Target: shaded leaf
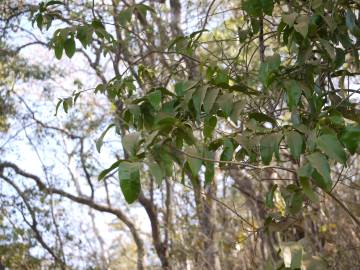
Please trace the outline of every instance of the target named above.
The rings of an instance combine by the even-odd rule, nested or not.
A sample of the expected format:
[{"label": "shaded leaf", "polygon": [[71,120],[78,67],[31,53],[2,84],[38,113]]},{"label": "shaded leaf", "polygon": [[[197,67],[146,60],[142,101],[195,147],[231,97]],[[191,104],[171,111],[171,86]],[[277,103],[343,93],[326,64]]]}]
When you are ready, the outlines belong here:
[{"label": "shaded leaf", "polygon": [[316,179],[318,185],[326,191],[330,191],[331,189],[332,182],[331,181],[330,173],[330,169],[328,161],[324,155],[318,152],[316,152],[307,156],[307,158],[313,168],[315,168],[319,175],[319,176],[323,178],[321,180],[315,173],[315,181]]},{"label": "shaded leaf", "polygon": [[299,133],[295,131],[291,131],[284,134],[287,140],[287,143],[290,149],[290,151],[292,155],[295,160],[299,160],[300,158],[300,156],[303,150],[304,142],[303,136]]},{"label": "shaded leaf", "polygon": [[132,203],[137,200],[141,190],[140,177],[140,168],[139,163],[133,163],[126,161],[122,161],[124,162],[121,162],[118,169],[120,186],[123,194],[127,203]]},{"label": "shaded leaf", "polygon": [[316,142],[317,148],[321,150],[327,155],[331,158],[343,164],[346,164],[347,157],[342,145],[340,143],[335,135],[329,134],[324,134],[317,138]]}]

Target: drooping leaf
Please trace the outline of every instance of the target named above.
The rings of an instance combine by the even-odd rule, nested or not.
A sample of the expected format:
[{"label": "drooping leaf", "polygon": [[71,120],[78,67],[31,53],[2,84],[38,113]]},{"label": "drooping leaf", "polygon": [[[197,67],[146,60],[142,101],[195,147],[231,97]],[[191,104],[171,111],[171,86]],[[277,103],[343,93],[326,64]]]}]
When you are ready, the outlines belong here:
[{"label": "drooping leaf", "polygon": [[314,191],[310,185],[310,182],[308,178],[302,177],[300,179],[300,183],[302,187],[303,191],[303,192],[308,198],[309,199],[314,203],[319,203],[319,199],[317,195]]},{"label": "drooping leaf", "polygon": [[225,114],[227,117],[230,116],[233,106],[233,95],[230,93],[225,93],[219,97],[217,101],[218,104],[221,109]]},{"label": "drooping leaf", "polygon": [[140,168],[139,163],[136,162],[134,163],[126,161],[122,161],[124,162],[121,162],[118,169],[119,175],[119,180],[121,189],[126,201],[130,204],[137,200],[141,190],[140,177]]},{"label": "drooping leaf", "polygon": [[106,177],[109,173],[117,168],[118,168],[118,167],[123,160],[119,160],[115,162],[108,168],[101,171],[98,177],[99,182],[100,181]]},{"label": "drooping leaf", "polygon": [[316,142],[317,148],[321,150],[327,155],[331,158],[343,164],[346,164],[347,157],[342,145],[340,143],[336,136],[331,134],[324,134],[317,138]]},{"label": "drooping leaf", "polygon": [[272,157],[274,153],[278,156],[279,150],[279,144],[282,137],[282,135],[280,134],[270,134],[263,136],[260,141],[260,153],[262,161],[262,162],[266,165],[270,164]]},{"label": "drooping leaf", "polygon": [[204,111],[208,114],[211,110],[215,102],[219,92],[219,89],[217,88],[208,88],[206,92],[206,95],[204,101]]},{"label": "drooping leaf", "polygon": [[76,48],[75,41],[73,37],[69,37],[71,38],[66,39],[64,43],[64,47],[66,55],[70,58],[75,54]]},{"label": "drooping leaf", "polygon": [[[330,173],[330,169],[328,161],[324,155],[318,152],[316,152],[307,156],[307,159],[310,163],[312,167],[316,169],[315,175],[314,173],[313,175],[317,184],[327,192],[331,190],[331,187],[332,183]],[[316,172],[319,174],[317,177]],[[322,178],[321,180],[318,176]]]},{"label": "drooping leaf", "polygon": [[193,176],[197,176],[198,173],[202,165],[202,160],[198,158],[194,158],[197,157],[201,157],[201,154],[197,151],[195,147],[190,147],[185,151],[189,154],[194,157],[191,157],[187,156],[187,161],[190,168],[191,172]]},{"label": "drooping leaf", "polygon": [[347,126],[343,132],[340,138],[341,142],[344,144],[351,154],[354,154],[356,151],[360,143],[360,127],[356,126]]},{"label": "drooping leaf", "polygon": [[302,154],[303,148],[304,140],[302,135],[296,131],[292,131],[285,133],[285,138],[286,136],[287,143],[290,149],[290,152],[295,160],[299,160],[300,158],[301,152]]},{"label": "drooping leaf", "polygon": [[54,48],[55,55],[58,60],[60,60],[62,56],[63,52],[63,44],[60,40],[56,40]]},{"label": "drooping leaf", "polygon": [[131,6],[130,8],[126,8],[120,11],[118,16],[119,22],[122,27],[125,27],[127,23],[128,23],[132,20],[131,19],[133,13],[133,9]]},{"label": "drooping leaf", "polygon": [[[215,175],[215,163],[211,161],[206,161],[204,162],[205,168],[205,185],[206,185],[210,184],[213,180]],[[207,150],[205,150],[205,158],[213,160],[214,158],[214,152]]]},{"label": "drooping leaf", "polygon": [[103,144],[103,140],[106,134],[111,128],[115,126],[114,124],[110,124],[101,135],[97,141],[96,142],[96,148],[99,153],[100,153],[101,148]]},{"label": "drooping leaf", "polygon": [[223,161],[231,161],[233,157],[234,149],[235,151],[234,146],[231,140],[229,139],[224,139],[223,142],[223,151],[220,157],[220,160]]},{"label": "drooping leaf", "polygon": [[205,120],[204,122],[204,126],[203,133],[205,138],[209,138],[212,137],[212,134],[215,128],[217,123],[217,119],[216,116],[211,116],[211,117]]},{"label": "drooping leaf", "polygon": [[149,162],[149,164],[148,164],[151,175],[155,178],[157,184],[160,186],[165,176],[165,174],[163,170],[158,163],[154,162]]},{"label": "drooping leaf", "polygon": [[287,94],[287,102],[290,109],[291,110],[293,110],[298,104],[302,93],[300,85],[297,81],[293,80],[290,80],[285,82],[285,86]]}]

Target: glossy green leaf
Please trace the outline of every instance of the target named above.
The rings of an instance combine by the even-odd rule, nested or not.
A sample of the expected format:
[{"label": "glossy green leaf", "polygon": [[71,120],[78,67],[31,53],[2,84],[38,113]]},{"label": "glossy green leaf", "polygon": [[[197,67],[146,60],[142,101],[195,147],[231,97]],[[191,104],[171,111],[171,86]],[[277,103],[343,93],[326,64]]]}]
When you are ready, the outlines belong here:
[{"label": "glossy green leaf", "polygon": [[64,47],[66,55],[70,58],[75,54],[76,48],[75,41],[73,37],[66,39],[64,43]]},{"label": "glossy green leaf", "polygon": [[139,163],[133,163],[126,161],[124,161],[120,163],[118,170],[120,186],[123,194],[127,203],[132,203],[137,200],[141,190],[140,177],[140,168]]},{"label": "glossy green leaf", "polygon": [[233,154],[235,149],[233,144],[231,140],[229,139],[224,139],[223,142],[223,151],[220,157],[220,160],[225,161],[231,161],[233,158]]},{"label": "glossy green leaf", "polygon": [[331,134],[324,134],[317,138],[316,142],[317,148],[321,150],[327,155],[331,158],[343,164],[346,164],[347,157],[342,145],[340,143],[336,136]]},{"label": "glossy green leaf", "polygon": [[58,60],[60,60],[62,56],[63,52],[63,44],[60,40],[56,40],[54,48],[55,55]]}]

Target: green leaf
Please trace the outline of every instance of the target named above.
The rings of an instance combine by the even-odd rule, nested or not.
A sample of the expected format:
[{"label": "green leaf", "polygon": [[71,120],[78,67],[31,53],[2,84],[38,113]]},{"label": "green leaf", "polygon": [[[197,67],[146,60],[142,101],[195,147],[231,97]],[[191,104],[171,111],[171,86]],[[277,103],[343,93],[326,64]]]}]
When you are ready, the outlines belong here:
[{"label": "green leaf", "polygon": [[162,95],[160,90],[157,90],[153,91],[147,95],[147,98],[155,110],[159,111],[161,109],[161,105]]},{"label": "green leaf", "polygon": [[284,134],[287,140],[287,143],[290,149],[290,152],[295,160],[300,160],[300,156],[303,150],[304,142],[303,136],[299,133],[295,131],[291,131]]},{"label": "green leaf", "polygon": [[126,152],[130,157],[134,157],[136,154],[138,150],[140,139],[140,133],[137,132],[133,133],[127,134],[122,137],[122,143],[123,147]]},{"label": "green leaf", "polygon": [[336,53],[334,48],[330,43],[330,42],[324,39],[319,39],[321,44],[326,51],[329,56],[333,62],[334,61],[336,60]]},{"label": "green leaf", "polygon": [[101,148],[103,144],[103,140],[106,134],[111,128],[115,126],[114,124],[110,124],[101,135],[97,141],[96,142],[96,148],[99,153],[100,153]]},{"label": "green leaf", "polygon": [[262,15],[262,1],[260,0],[247,0],[243,2],[243,8],[250,16],[259,17]]},{"label": "green leaf", "polygon": [[217,88],[208,88],[206,92],[206,97],[205,95],[204,103],[203,108],[204,106],[204,110],[208,115],[211,110],[214,104],[219,93],[219,89]]},{"label": "green leaf", "polygon": [[351,9],[348,9],[346,12],[346,25],[348,29],[352,32],[353,32],[356,26],[356,17],[354,13],[353,13]]},{"label": "green leaf", "polygon": [[281,140],[282,136],[281,134],[270,134],[262,137],[260,141],[260,153],[262,161],[265,164],[263,165],[267,165],[271,162],[273,154],[275,153],[278,158],[279,154],[279,144]]},{"label": "green leaf", "polygon": [[118,16],[119,22],[122,27],[125,27],[127,23],[128,23],[132,20],[131,19],[133,12],[133,8],[131,7],[129,8],[128,8],[121,10]]},{"label": "green leaf", "polygon": [[278,186],[278,185],[274,184],[276,185],[272,185],[271,190],[266,194],[266,198],[265,203],[266,207],[270,208],[274,208],[275,207],[273,199],[274,199],[274,194]]},{"label": "green leaf", "polygon": [[205,138],[209,138],[212,137],[212,134],[215,128],[217,123],[217,119],[216,116],[212,116],[209,118],[205,119],[204,124],[204,128],[203,133]]},{"label": "green leaf", "polygon": [[347,157],[345,152],[342,146],[335,135],[329,134],[325,134],[317,138],[316,142],[317,148],[321,150],[327,155],[331,158],[343,164],[346,164]]},{"label": "green leaf", "polygon": [[207,87],[205,86],[202,86],[198,87],[192,97],[193,104],[195,109],[197,113],[198,118],[200,117],[201,109],[201,107],[203,103],[206,93]]},{"label": "green leaf", "polygon": [[289,107],[291,111],[296,108],[299,102],[301,95],[302,92],[301,89],[299,82],[298,82],[294,80],[290,80],[285,82],[285,86],[287,94],[287,102]]},{"label": "green leaf", "polygon": [[223,161],[231,161],[233,157],[234,149],[235,151],[234,146],[231,140],[229,139],[224,139],[223,142],[223,151],[220,157],[220,160]]},{"label": "green leaf", "polygon": [[274,5],[273,0],[261,0],[262,9],[264,13],[270,16],[271,16],[273,11]]},{"label": "green leaf", "polygon": [[302,177],[300,179],[300,183],[302,187],[303,191],[303,192],[308,198],[310,200],[314,203],[319,203],[319,199],[317,195],[314,191],[310,185],[310,182],[308,178]]},{"label": "green leaf", "polygon": [[58,1],[52,0],[46,3],[46,7],[53,5],[65,5],[62,1]]},{"label": "green leaf", "polygon": [[64,101],[61,99],[59,99],[58,103],[57,103],[55,112],[55,116],[57,116],[58,110],[61,105],[61,103]]},{"label": "green leaf", "polygon": [[294,25],[294,29],[298,32],[299,32],[305,39],[308,33],[309,24],[309,20],[308,16],[304,15],[300,15],[296,20],[296,24]]},{"label": "green leaf", "polygon": [[354,126],[347,126],[344,130],[340,138],[341,142],[344,144],[351,154],[354,154],[356,151],[359,145],[360,141],[360,127]]},{"label": "green leaf", "polygon": [[[315,175],[313,173],[314,179],[318,185],[326,191],[329,192],[331,189],[332,183],[330,173],[330,169],[328,161],[324,155],[318,152],[316,152],[307,156],[307,159],[310,163],[312,167],[316,169]],[[316,175],[316,171],[319,174],[319,175]],[[319,176],[323,179],[321,179],[317,176]]]},{"label": "green leaf", "polygon": [[141,190],[140,177],[140,168],[139,163],[133,163],[126,161],[122,161],[124,162],[121,162],[118,169],[119,175],[119,180],[121,189],[126,201],[130,204],[137,200]]},{"label": "green leaf", "polygon": [[219,97],[217,101],[217,103],[223,112],[225,113],[226,117],[230,116],[233,106],[233,95],[230,93],[225,93]]},{"label": "green leaf", "polygon": [[[187,161],[190,168],[191,172],[193,176],[197,176],[198,173],[202,165],[202,160],[198,158],[194,158],[187,156]],[[195,147],[190,147],[185,151],[189,154],[197,157],[202,155],[197,151]]]},{"label": "green leaf", "polygon": [[[210,184],[213,180],[215,175],[215,163],[210,161],[206,161],[204,162],[205,168],[205,185],[206,185]],[[206,158],[214,160],[214,153],[210,151],[206,150],[205,149],[205,154]]]},{"label": "green leaf", "polygon": [[56,40],[54,48],[55,56],[58,60],[60,60],[62,56],[63,52],[63,44],[60,40]]},{"label": "green leaf", "polygon": [[64,43],[64,47],[66,55],[70,58],[75,54],[76,48],[75,41],[73,37],[66,39]]},{"label": "green leaf", "polygon": [[98,177],[98,179],[99,181],[105,178],[105,176],[109,174],[109,173],[117,168],[123,160],[119,160],[115,162],[108,168],[101,171]]},{"label": "green leaf", "polygon": [[294,12],[293,13],[287,14],[283,14],[282,17],[283,22],[290,26],[291,27],[293,27],[295,21],[298,15],[298,13]]},{"label": "green leaf", "polygon": [[76,36],[79,41],[80,41],[84,48],[85,48],[89,45],[92,40],[93,31],[91,27],[87,25],[83,25],[85,26],[79,26],[77,29],[77,34]]},{"label": "green leaf", "polygon": [[299,191],[297,191],[293,193],[290,200],[289,205],[287,205],[287,209],[289,210],[289,213],[294,215],[298,213],[302,208],[303,204],[303,194]]},{"label": "green leaf", "polygon": [[154,177],[158,185],[162,185],[161,184],[165,176],[164,170],[160,167],[158,163],[154,162],[151,162],[148,164],[151,175]]},{"label": "green leaf", "polygon": [[305,163],[304,165],[297,170],[297,174],[299,178],[310,178],[312,176],[314,169],[310,164],[311,163]]},{"label": "green leaf", "polygon": [[239,117],[241,113],[244,109],[246,105],[246,102],[243,100],[239,101],[238,101],[233,104],[233,109],[230,116],[230,119],[236,124],[239,119]]}]

